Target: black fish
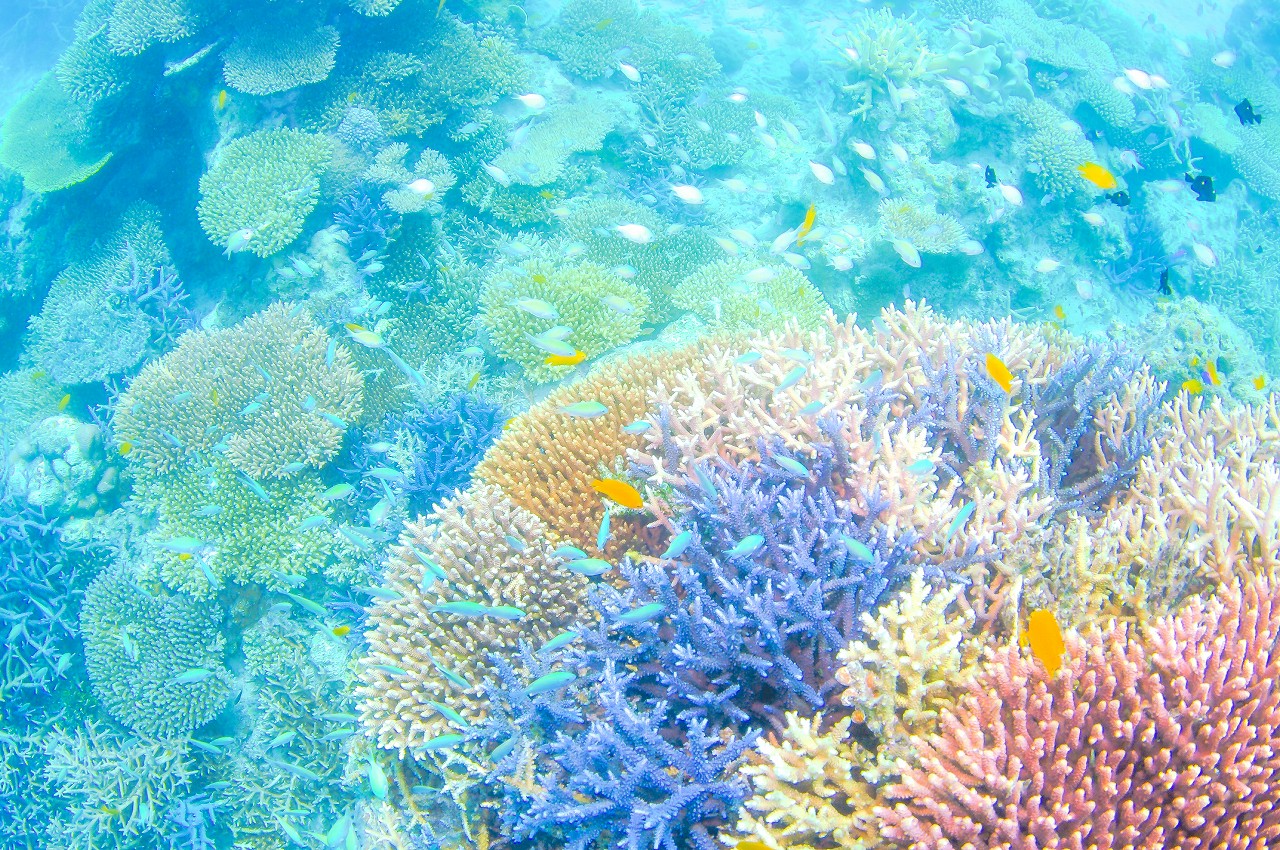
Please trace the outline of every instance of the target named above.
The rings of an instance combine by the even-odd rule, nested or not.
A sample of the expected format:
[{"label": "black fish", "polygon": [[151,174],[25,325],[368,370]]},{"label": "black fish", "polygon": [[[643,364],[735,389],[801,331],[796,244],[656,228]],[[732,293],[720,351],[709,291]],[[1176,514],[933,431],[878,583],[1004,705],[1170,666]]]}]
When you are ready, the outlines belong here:
[{"label": "black fish", "polygon": [[1216,192],[1213,185],[1213,181],[1211,177],[1205,175],[1201,175],[1194,178],[1187,172],[1184,176],[1185,181],[1189,184],[1192,190],[1197,196],[1197,200],[1203,202],[1214,202],[1216,199]]},{"label": "black fish", "polygon": [[1238,117],[1242,125],[1259,124],[1262,122],[1262,116],[1257,114],[1254,110],[1254,108],[1248,99],[1244,99],[1233,108]]},{"label": "black fish", "polygon": [[985,170],[985,176],[987,187],[992,188],[996,186],[998,181],[996,174],[990,166],[987,166]]},{"label": "black fish", "polygon": [[1159,290],[1159,294],[1166,296],[1173,296],[1173,291],[1170,282],[1170,270],[1166,267],[1160,275]]},{"label": "black fish", "polygon": [[1129,194],[1124,191],[1117,191],[1117,192],[1104,196],[1110,201],[1118,207],[1127,207],[1131,201]]}]

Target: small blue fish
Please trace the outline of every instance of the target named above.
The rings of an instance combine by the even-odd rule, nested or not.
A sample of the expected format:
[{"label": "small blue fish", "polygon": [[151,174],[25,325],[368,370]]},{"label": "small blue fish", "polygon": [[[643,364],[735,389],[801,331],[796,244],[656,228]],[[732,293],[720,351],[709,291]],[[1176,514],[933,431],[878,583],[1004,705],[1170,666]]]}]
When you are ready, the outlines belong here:
[{"label": "small blue fish", "polygon": [[223,511],[223,506],[215,504],[209,504],[200,508],[194,512],[195,516],[204,518],[216,516]]},{"label": "small blue fish", "polygon": [[773,461],[780,467],[791,474],[802,477],[808,477],[809,473],[808,468],[798,461],[790,457],[774,455]]},{"label": "small blue fish", "polygon": [[870,388],[880,383],[883,379],[883,371],[878,369],[872,372],[858,384],[858,389],[865,390]]},{"label": "small blue fish", "polygon": [[463,716],[449,706],[439,702],[428,700],[427,704],[449,720],[451,722],[465,729],[470,728],[468,723]]},{"label": "small blue fish", "polygon": [[357,730],[352,727],[346,727],[332,731],[321,737],[319,740],[326,743],[343,741],[353,736]]},{"label": "small blue fish", "polygon": [[308,466],[304,462],[298,461],[294,461],[282,465],[277,472],[288,475],[294,475],[304,470]]},{"label": "small blue fish", "polygon": [[307,395],[303,401],[301,406],[304,412],[310,412],[314,411],[317,405],[317,402],[313,395]]},{"label": "small blue fish", "polygon": [[314,782],[321,782],[321,777],[313,771],[299,765],[284,762],[276,759],[266,758],[266,762],[285,772],[302,779]]},{"label": "small blue fish", "polygon": [[241,409],[239,413],[240,416],[249,416],[255,413],[261,409],[262,404],[258,402],[251,402]]},{"label": "small blue fish", "polygon": [[694,465],[693,470],[696,482],[705,495],[712,499],[718,499],[718,490],[708,474],[703,469],[700,465]]},{"label": "small blue fish", "polygon": [[840,537],[842,542],[851,554],[858,560],[868,562],[874,562],[875,558],[874,554],[870,548],[858,540],[842,534]]},{"label": "small blue fish", "polygon": [[352,713],[344,712],[327,712],[319,715],[319,718],[328,722],[353,723],[357,721],[358,717]]},{"label": "small blue fish", "polygon": [[301,532],[317,528],[326,524],[329,522],[329,517],[322,515],[312,515],[303,520],[294,530]]},{"label": "small blue fish", "polygon": [[617,616],[617,621],[626,624],[639,624],[654,619],[659,616],[665,611],[665,607],[660,603],[651,603],[622,613]]},{"label": "small blue fish", "polygon": [[407,547],[426,571],[432,574],[437,578],[441,580],[447,580],[447,575],[444,569],[436,562],[412,544],[407,544]]},{"label": "small blue fish", "polygon": [[271,382],[272,378],[271,376],[264,368],[257,364],[254,366],[266,382]]},{"label": "small blue fish", "polygon": [[437,736],[425,742],[418,749],[425,751],[431,751],[453,747],[463,743],[465,739],[463,735],[455,733],[450,733]]},{"label": "small blue fish", "polygon": [[579,633],[571,630],[567,630],[554,637],[541,647],[537,652],[542,653],[553,652],[558,649],[562,648],[578,638]]},{"label": "small blue fish", "polygon": [[588,553],[581,549],[571,545],[563,544],[552,551],[552,556],[555,557],[573,560],[584,559],[588,557]]},{"label": "small blue fish", "polygon": [[664,560],[679,558],[687,549],[693,540],[693,533],[689,530],[685,530],[674,536],[670,542],[665,552],[660,557]]},{"label": "small blue fish", "polygon": [[171,402],[175,404],[183,402],[193,397],[193,392],[189,391],[180,392],[171,397]]},{"label": "small blue fish", "polygon": [[593,577],[601,575],[614,567],[608,562],[601,559],[587,557],[566,562],[564,566],[571,571],[584,576]]},{"label": "small blue fish", "polygon": [[187,738],[190,744],[198,749],[211,754],[220,755],[224,752],[222,749],[214,745],[195,738]]},{"label": "small blue fish", "polygon": [[814,400],[803,406],[798,412],[800,416],[811,417],[817,415],[825,407],[825,403],[820,400]]},{"label": "small blue fish", "polygon": [[525,688],[526,695],[532,696],[557,690],[567,686],[577,679],[577,675],[567,671],[557,671],[538,677]]},{"label": "small blue fish", "polygon": [[754,534],[744,538],[733,547],[725,554],[729,557],[745,557],[749,556],[758,550],[764,544],[764,538],[760,535]]},{"label": "small blue fish", "polygon": [[966,502],[961,508],[950,524],[947,534],[947,539],[950,540],[956,533],[962,529],[974,511],[975,506],[973,502]]},{"label": "small blue fish", "polygon": [[757,351],[749,351],[736,357],[734,362],[738,365],[747,366],[755,363],[762,359],[763,355]]},{"label": "small blue fish", "polygon": [[173,447],[180,450],[183,448],[183,444],[178,438],[168,431],[160,429],[161,436]]},{"label": "small blue fish", "polygon": [[514,621],[519,620],[526,616],[526,612],[517,607],[508,605],[489,606],[487,613],[490,616],[505,620]]},{"label": "small blue fish", "polygon": [[170,684],[177,684],[182,685],[195,684],[206,680],[210,678],[215,674],[211,671],[203,668],[192,668],[187,670],[170,680]]},{"label": "small blue fish", "polygon": [[380,800],[384,800],[387,798],[389,787],[388,779],[383,769],[371,755],[367,761],[368,777],[371,791],[374,797]]},{"label": "small blue fish", "polygon": [[611,535],[611,508],[607,507],[602,518],[596,541],[597,550],[604,551]]},{"label": "small blue fish", "polygon": [[347,428],[347,423],[339,417],[331,413],[326,412],[322,412],[317,415],[344,432]]},{"label": "small blue fish", "polygon": [[807,373],[807,366],[800,365],[795,367],[788,372],[774,389],[775,393],[784,391],[796,385]]},{"label": "small blue fish", "polygon": [[389,601],[397,601],[403,598],[403,594],[393,589],[373,586],[354,586],[353,584],[352,589],[365,594],[373,598]]},{"label": "small blue fish", "polygon": [[527,547],[526,543],[518,537],[507,533],[504,538],[507,543],[512,549],[518,553],[522,553],[526,551]]},{"label": "small blue fish", "polygon": [[783,357],[803,363],[813,362],[813,356],[809,353],[800,349],[788,348],[783,348],[779,352]]},{"label": "small blue fish", "polygon": [[935,469],[935,464],[931,459],[923,458],[912,463],[906,467],[907,471],[913,474],[921,476],[925,475],[931,472]]},{"label": "small blue fish", "polygon": [[499,762],[512,752],[517,742],[517,736],[514,734],[493,750],[489,755],[490,762],[495,764]]},{"label": "small blue fish", "polygon": [[487,615],[489,611],[488,606],[469,600],[454,600],[430,606],[430,611],[466,617],[479,617]]},{"label": "small blue fish", "polygon": [[463,690],[470,690],[472,686],[468,681],[458,674],[442,665],[438,662],[432,659],[432,663],[436,668],[445,678],[448,681],[455,686]]},{"label": "small blue fish", "polygon": [[653,427],[652,423],[646,420],[638,420],[622,427],[622,431],[626,433],[636,435],[643,433],[649,430]]},{"label": "small blue fish", "polygon": [[281,746],[286,746],[294,740],[297,736],[296,730],[289,730],[279,734],[266,744],[268,750]]},{"label": "small blue fish", "polygon": [[285,591],[284,594],[296,604],[313,614],[323,617],[328,614],[327,610],[319,604],[305,597]]},{"label": "small blue fish", "polygon": [[335,359],[338,339],[335,337],[330,339],[326,353],[326,367],[332,367]]},{"label": "small blue fish", "polygon": [[363,474],[368,477],[384,481],[401,481],[404,477],[404,473],[400,470],[388,467],[375,467],[368,470]]},{"label": "small blue fish", "polygon": [[603,404],[597,401],[581,401],[558,408],[561,413],[576,418],[592,419],[602,416],[608,412],[608,408]]},{"label": "small blue fish", "polygon": [[266,502],[270,502],[270,497],[262,486],[258,482],[242,472],[241,471],[240,477],[245,486],[259,498]]},{"label": "small blue fish", "polygon": [[396,665],[384,664],[373,664],[372,668],[380,671],[392,676],[399,677],[403,677],[408,675],[408,671]]},{"label": "small blue fish", "polygon": [[348,483],[339,483],[329,488],[320,495],[322,499],[328,501],[333,501],[343,499],[354,492],[354,486]]}]

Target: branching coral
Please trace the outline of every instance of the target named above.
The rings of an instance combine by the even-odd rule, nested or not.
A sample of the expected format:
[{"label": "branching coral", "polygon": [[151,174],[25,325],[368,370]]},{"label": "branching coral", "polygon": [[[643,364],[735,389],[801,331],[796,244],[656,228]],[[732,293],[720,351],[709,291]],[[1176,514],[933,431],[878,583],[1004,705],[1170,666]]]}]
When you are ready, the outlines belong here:
[{"label": "branching coral", "polygon": [[[440,210],[439,199],[456,183],[456,178],[446,158],[437,151],[426,149],[421,152],[412,170],[405,167],[403,161],[410,151],[406,143],[394,143],[378,152],[371,167],[365,172],[365,179],[377,184],[388,187],[382,197],[387,208],[401,215],[408,215],[428,208]],[[429,190],[422,192],[410,186],[419,179],[426,179],[432,184]]]},{"label": "branching coral", "polygon": [[822,295],[801,272],[788,265],[757,262],[747,258],[732,258],[706,265],[689,274],[671,293],[671,301],[676,308],[689,311],[701,317],[717,330],[735,331],[752,330],[767,331],[780,329],[791,321],[806,329],[817,328],[827,308]]},{"label": "branching coral", "polygon": [[554,107],[533,124],[520,145],[506,150],[492,163],[504,171],[513,182],[531,186],[545,186],[559,180],[569,158],[576,154],[599,150],[607,133],[612,129],[617,119],[613,113],[614,105],[603,98],[591,97]]},{"label": "branching coral", "polygon": [[331,26],[308,28],[304,22],[292,22],[288,25],[259,23],[237,35],[224,55],[224,74],[228,85],[237,90],[254,95],[268,95],[323,81],[334,68],[339,41],[339,31]]},{"label": "branching coral", "polygon": [[1081,165],[1097,159],[1093,147],[1084,137],[1081,129],[1060,112],[1042,101],[1027,101],[1016,113],[1029,130],[1031,134],[1020,143],[1029,168],[1035,175],[1035,181],[1042,191],[1063,200],[1089,196],[1092,186],[1082,178],[1078,169]]},{"label": "branching coral", "polygon": [[[567,374],[569,367],[547,365],[548,351],[536,341],[557,326],[571,330],[559,340],[593,359],[636,338],[649,305],[646,295],[634,285],[609,270],[590,262],[569,262],[534,259],[513,268],[500,268],[487,279],[482,295],[481,320],[489,331],[496,347],[503,356],[520,364],[531,379],[540,382],[549,382]],[[532,300],[550,305],[554,318],[541,307],[527,308],[520,306]]]},{"label": "branching coral", "polygon": [[901,240],[911,243],[919,252],[943,254],[953,252],[967,236],[958,221],[950,215],[940,214],[921,198],[891,199],[885,198],[879,205],[880,227],[884,238]]},{"label": "branching coral", "polygon": [[186,733],[204,724],[220,711],[230,695],[230,677],[223,666],[224,638],[220,631],[221,611],[178,596],[154,597],[136,585],[126,569],[114,566],[101,573],[88,588],[79,624],[85,640],[86,663],[96,696],[113,717],[143,735],[170,738]]},{"label": "branching coral", "polygon": [[893,97],[894,90],[907,86],[927,73],[928,48],[923,31],[912,19],[895,17],[889,9],[880,9],[873,12],[865,12],[855,20],[847,34],[842,56],[846,63],[844,91],[852,100],[851,114],[858,117],[868,114],[880,99]]},{"label": "branching coral", "polygon": [[879,810],[886,837],[912,847],[1039,848],[1106,846],[1229,848],[1246,836],[1264,843],[1280,835],[1280,744],[1275,733],[1280,706],[1276,660],[1280,615],[1275,586],[1268,578],[1256,577],[1227,586],[1211,600],[1195,598],[1177,614],[1163,617],[1146,630],[1136,631],[1115,622],[1068,637],[1062,672],[1052,677],[1041,663],[1013,645],[996,650],[956,709],[944,711],[939,733],[915,741],[920,753],[888,795],[899,802]]},{"label": "branching coral", "polygon": [[[231,142],[220,151],[214,164],[201,178],[199,185],[201,197],[197,210],[201,225],[212,242],[220,246],[251,251],[261,257],[270,256],[291,244],[302,231],[304,221],[318,203],[320,189],[319,178],[330,160],[330,143],[325,137],[288,129],[269,129],[257,131]],[[242,241],[232,241],[232,235],[242,233]]]},{"label": "branching coral", "polygon": [[113,51],[122,55],[134,55],[142,53],[155,44],[177,42],[194,34],[200,23],[198,14],[199,6],[191,0],[115,0],[107,30],[108,41]]},{"label": "branching coral", "polygon": [[[407,527],[387,569],[383,585],[395,590],[399,598],[376,602],[370,615],[369,652],[362,665],[360,694],[363,725],[377,738],[379,746],[405,753],[452,729],[453,722],[430,702],[441,703],[474,722],[487,713],[480,688],[491,666],[490,653],[510,659],[519,642],[539,647],[581,615],[588,580],[563,568],[552,556],[546,526],[537,517],[515,505],[494,487],[477,484],[456,498],[445,501],[429,519]],[[472,613],[448,610],[461,605],[483,606]]]}]

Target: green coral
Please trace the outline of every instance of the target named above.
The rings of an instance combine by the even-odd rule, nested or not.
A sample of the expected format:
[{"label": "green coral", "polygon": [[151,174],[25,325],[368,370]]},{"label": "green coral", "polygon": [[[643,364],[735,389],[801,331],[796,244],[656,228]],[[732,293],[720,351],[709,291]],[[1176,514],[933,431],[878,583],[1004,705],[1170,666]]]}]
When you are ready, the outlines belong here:
[{"label": "green coral", "polygon": [[1083,102],[1093,109],[1102,120],[1111,127],[1121,130],[1130,130],[1135,127],[1137,112],[1132,98],[1117,89],[1112,83],[1111,79],[1099,73],[1086,73],[1076,76],[1074,83]]},{"label": "green coral", "polygon": [[232,141],[220,153],[214,165],[200,178],[199,187],[201,197],[197,209],[201,225],[213,243],[224,247],[233,233],[244,230],[250,234],[245,248],[264,258],[291,244],[301,232],[306,218],[316,206],[320,193],[320,177],[330,160],[331,146],[326,137],[289,129],[265,129]]},{"label": "green coral", "polygon": [[[529,338],[559,326],[573,329],[565,341],[591,359],[636,338],[649,301],[640,289],[601,266],[588,262],[555,262],[540,259],[527,261],[515,268],[504,268],[489,277],[482,294],[482,321],[491,334],[495,346],[503,356],[522,365],[530,380],[548,382],[564,376],[572,367],[546,365],[547,353],[534,345]],[[550,303],[559,314],[555,319],[538,318],[515,305],[516,299],[538,299]],[[617,307],[604,303],[606,298],[621,299]]]},{"label": "green coral", "polygon": [[360,416],[362,382],[345,345],[335,342],[302,311],[278,304],[232,328],[186,334],[172,352],[146,366],[121,397],[115,421],[117,434],[132,444],[131,463],[152,475],[169,473],[185,466],[193,455],[224,454],[230,466],[252,478],[288,479],[305,468],[319,469],[340,450],[345,430],[324,414],[350,424]]},{"label": "green coral", "polygon": [[921,198],[887,199],[880,201],[879,212],[881,232],[886,239],[899,239],[911,243],[919,252],[943,254],[953,252],[967,237],[963,228],[956,219],[949,215],[939,214],[929,202]]},{"label": "green coral", "polygon": [[613,104],[602,97],[585,97],[581,100],[553,107],[533,125],[524,141],[517,147],[509,148],[496,158],[493,164],[505,172],[514,183],[540,187],[556,182],[562,175],[569,159],[576,154],[599,150],[606,135],[616,123]]},{"label": "green coral", "polygon": [[122,91],[127,83],[128,73],[124,66],[124,60],[110,47],[107,31],[111,13],[112,0],[90,0],[76,22],[74,39],[57,61],[54,72],[68,94],[86,107],[92,107],[100,101]]},{"label": "green coral", "polygon": [[11,446],[32,424],[57,413],[57,405],[62,395],[62,391],[43,370],[28,368],[0,374],[0,445]]},{"label": "green coral", "polygon": [[253,95],[267,95],[286,91],[325,80],[334,68],[339,41],[339,31],[331,26],[308,28],[304,26],[261,26],[238,35],[224,54],[224,75],[228,85],[236,90]]},{"label": "green coral", "polygon": [[1028,58],[1059,69],[1106,74],[1113,72],[1118,66],[1110,48],[1100,37],[1088,30],[1070,23],[1041,18],[1024,0],[995,0],[996,12],[988,20],[998,30],[1002,31],[1015,49],[1025,53]]},{"label": "green coral", "polygon": [[74,101],[55,73],[45,75],[33,89],[9,110],[0,133],[0,164],[19,173],[29,191],[44,193],[56,191],[84,182],[103,168],[112,156],[111,151],[104,151],[94,133],[86,109]]},{"label": "green coral", "polygon": [[[82,607],[80,626],[85,644],[85,661],[96,697],[115,719],[142,735],[169,738],[190,732],[212,719],[224,706],[230,694],[230,677],[223,666],[224,638],[220,630],[222,610],[173,595],[152,596],[136,585],[126,570],[117,566],[104,571],[90,584]],[[200,681],[184,682],[178,678],[194,670],[207,676]]]},{"label": "green coral", "polygon": [[852,100],[851,116],[859,117],[867,115],[877,104],[877,100],[887,97],[891,87],[903,88],[926,74],[929,53],[924,32],[912,19],[896,17],[888,8],[860,15],[850,27],[842,53],[846,77],[843,90]]},{"label": "green coral", "polygon": [[193,781],[193,768],[186,743],[178,740],[159,740],[126,735],[91,721],[71,732],[55,726],[44,740],[43,782],[66,804],[67,812],[48,826],[50,841],[45,846],[79,850],[149,846],[158,817],[187,793]]},{"label": "green coral", "polygon": [[1096,161],[1097,155],[1079,127],[1064,114],[1042,100],[1022,102],[1013,112],[1029,128],[1030,134],[1020,141],[1020,149],[1028,164],[1028,170],[1033,172],[1036,184],[1042,191],[1063,200],[1084,198],[1092,195],[1091,186],[1080,174],[1079,167],[1090,161]]},{"label": "green coral", "polygon": [[1240,143],[1232,158],[1233,164],[1253,190],[1274,201],[1280,201],[1280,133],[1264,130],[1258,127],[1240,129]]},{"label": "green coral", "polygon": [[[404,161],[409,153],[409,145],[398,141],[378,152],[364,175],[366,180],[389,188],[383,193],[383,200],[389,208],[401,215],[407,215],[434,207],[439,210],[439,200],[456,182],[456,177],[447,159],[436,150],[426,149],[421,152],[412,170],[404,166]],[[418,179],[425,179],[431,181],[432,189],[426,193],[412,190],[408,185]]]},{"label": "green coral", "polygon": [[817,329],[828,307],[821,294],[800,271],[786,265],[761,263],[740,257],[707,264],[689,275],[677,286],[672,296],[673,305],[697,315],[718,330],[778,330],[793,320],[803,329]]},{"label": "green coral", "polygon": [[751,105],[722,98],[690,105],[680,110],[672,123],[672,130],[676,142],[688,154],[691,166],[700,169],[739,164],[750,148],[751,135],[755,127],[754,116],[755,108]]},{"label": "green coral", "polygon": [[187,0],[115,0],[107,32],[108,41],[113,51],[122,55],[136,55],[159,43],[173,43],[192,36],[199,28],[200,22],[192,3]]}]

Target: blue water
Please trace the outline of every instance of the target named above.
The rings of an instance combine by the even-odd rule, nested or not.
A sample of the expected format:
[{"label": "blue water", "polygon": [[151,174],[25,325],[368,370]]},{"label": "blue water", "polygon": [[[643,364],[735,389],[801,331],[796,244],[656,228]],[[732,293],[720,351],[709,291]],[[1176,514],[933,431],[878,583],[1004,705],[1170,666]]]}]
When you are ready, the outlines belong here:
[{"label": "blue water", "polygon": [[[1275,471],[1272,381],[1280,372],[1280,12],[1270,0],[812,2],[541,0],[96,0],[0,7],[0,848],[999,847],[1008,831],[1036,832],[1026,787],[1096,796],[1098,811],[1142,810],[1123,847],[1265,847],[1279,835],[1267,720],[1248,714],[1252,792],[1241,795],[1208,727],[1247,701],[1210,688],[1152,735],[1184,736],[1176,765],[1137,776],[1209,776],[1205,800],[1230,799],[1204,824],[1181,812],[1184,785],[1108,793],[1044,767],[932,761],[966,716],[988,731],[1003,723],[975,708],[996,670],[1078,728],[1079,765],[1140,748],[1068,711],[1108,668],[1088,647],[1124,646],[1146,659],[1175,616],[1241,628],[1270,611],[1265,581],[1274,553],[1268,478]],[[1110,834],[1064,802],[1024,847],[1103,846]],[[1152,675],[1124,704],[1153,717],[1189,673]],[[911,636],[889,641],[897,611],[944,660],[911,668]],[[1278,696],[1261,661],[1238,675],[1262,705]],[[1204,606],[1239,598],[1236,620]]]}]

